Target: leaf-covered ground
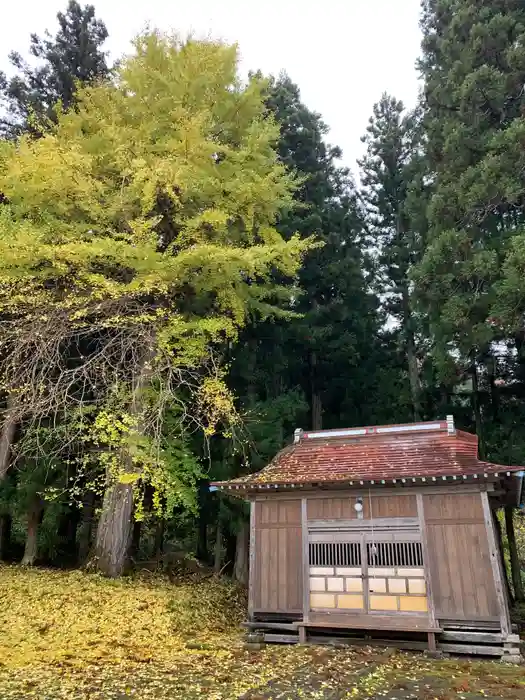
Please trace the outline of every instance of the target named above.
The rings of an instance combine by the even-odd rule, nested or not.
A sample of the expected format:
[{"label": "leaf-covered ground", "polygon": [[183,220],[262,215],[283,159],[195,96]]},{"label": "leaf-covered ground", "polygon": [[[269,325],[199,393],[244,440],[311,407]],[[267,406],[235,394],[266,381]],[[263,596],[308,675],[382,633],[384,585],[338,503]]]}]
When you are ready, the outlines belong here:
[{"label": "leaf-covered ground", "polygon": [[400,700],[415,698],[438,700],[489,698],[525,699],[525,668],[495,663],[432,660],[421,656],[363,648],[334,649],[325,647],[271,646],[260,652],[245,652],[238,626],[245,604],[232,587],[214,580],[173,582],[158,579],[109,581],[93,575],[0,567],[0,700],[37,698],[41,700],[123,700],[130,697],[163,700],[293,700],[297,698],[335,700],[346,698]]}]

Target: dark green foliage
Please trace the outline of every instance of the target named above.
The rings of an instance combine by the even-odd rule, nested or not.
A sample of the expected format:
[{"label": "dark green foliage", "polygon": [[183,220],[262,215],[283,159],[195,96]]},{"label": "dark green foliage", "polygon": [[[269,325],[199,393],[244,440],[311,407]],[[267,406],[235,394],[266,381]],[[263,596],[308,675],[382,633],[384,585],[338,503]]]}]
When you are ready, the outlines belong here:
[{"label": "dark green foliage", "polygon": [[[298,173],[304,182],[296,196],[296,208],[281,218],[279,229],[287,236],[298,230],[303,237],[313,234],[324,244],[322,248],[311,252],[307,257],[299,276],[300,293],[294,307],[303,317],[287,325],[284,342],[289,354],[287,382],[301,388],[310,405],[309,428],[339,427],[350,419],[346,411],[354,412],[354,378],[358,380],[361,363],[373,353],[379,327],[378,300],[369,288],[367,277],[368,259],[365,246],[364,223],[354,184],[347,168],[341,167],[337,162],[341,155],[340,149],[327,145],[325,139],[328,129],[318,114],[309,110],[300,100],[299,90],[286,75],[272,83],[268,104],[281,126],[280,155],[284,162]],[[363,414],[357,420],[366,421],[367,416]]]},{"label": "dark green foliage", "polygon": [[18,52],[12,52],[9,57],[16,74],[9,79],[0,73],[0,95],[7,114],[0,122],[0,127],[7,136],[15,136],[28,128],[33,134],[39,134],[47,121],[53,121],[55,108],[60,100],[62,110],[72,107],[77,83],[85,84],[108,77],[109,70],[102,47],[108,35],[104,22],[96,18],[95,9],[92,5],[81,6],[76,0],[69,0],[66,11],[57,13],[59,29],[54,37],[47,31],[43,37],[31,34],[30,55],[36,59],[36,65],[30,65]]},{"label": "dark green foliage", "polygon": [[[154,505],[148,488],[139,496],[144,521],[135,524],[132,557],[137,561],[177,569],[205,564],[232,575],[245,532],[247,504],[209,492],[209,480],[225,479],[262,468],[291,439],[295,428],[332,428],[434,419],[453,413],[458,427],[479,433],[482,456],[504,464],[525,464],[525,219],[524,215],[525,129],[525,6],[517,0],[424,0],[422,18],[423,40],[420,68],[424,84],[420,105],[412,112],[386,93],[375,106],[366,131],[361,184],[357,188],[347,168],[340,166],[341,150],[327,143],[328,126],[301,101],[299,88],[285,75],[269,80],[266,105],[280,127],[279,157],[300,178],[293,207],[281,213],[276,226],[284,238],[315,236],[323,245],[308,252],[294,286],[274,272],[275,292],[250,302],[249,320],[236,343],[220,349],[228,361],[228,380],[243,418],[234,435],[203,439],[201,432],[181,435],[179,413],[168,410],[163,423],[163,446],[170,470],[180,483],[176,501]],[[86,560],[100,505],[89,484],[93,477],[88,464],[75,466],[73,441],[68,452],[37,461],[28,446],[32,435],[18,429],[18,459],[0,488],[0,510],[13,518],[11,556],[22,556],[28,519],[32,514],[38,521],[38,559],[46,563],[73,564],[78,550]],[[4,109],[3,134],[11,139],[26,130],[37,137],[54,119],[57,101],[63,109],[74,107],[76,84],[106,79],[110,73],[102,47],[108,33],[91,6],[82,7],[72,0],[60,15],[57,36],[31,37],[31,53],[38,67],[29,66],[18,54],[10,56],[17,75],[0,86]],[[189,296],[185,303],[200,313],[207,299]],[[75,483],[75,498],[64,495],[71,480]]]},{"label": "dark green foliage", "polygon": [[424,3],[422,57],[420,65],[425,84],[422,104],[429,173],[433,191],[428,209],[429,229],[424,256],[413,277],[420,302],[429,319],[429,337],[440,376],[455,393],[455,405],[464,415],[464,425],[480,435],[482,452],[505,461],[511,457],[507,445],[514,442],[513,459],[525,457],[525,442],[517,438],[515,425],[522,421],[523,390],[514,353],[523,321],[518,307],[524,278],[519,275],[521,230],[523,226],[522,144],[525,73],[525,7],[519,1],[479,3],[474,0],[430,0]]},{"label": "dark green foliage", "polygon": [[405,113],[403,103],[385,94],[374,108],[364,140],[367,147],[366,155],[360,162],[362,170],[362,197],[366,208],[367,234],[375,259],[375,282],[386,312],[399,330],[399,340],[406,359],[405,365],[410,384],[413,418],[419,420],[422,416],[420,374],[417,346],[421,344],[421,325],[414,308],[413,287],[410,283],[410,274],[413,267],[420,259],[426,226],[425,207],[427,194],[424,182],[425,166],[422,144],[422,130],[418,113]]},{"label": "dark green foliage", "polygon": [[430,239],[417,279],[423,301],[430,314],[434,331],[443,343],[450,343],[460,351],[466,362],[470,362],[498,336],[497,329],[488,322],[496,302],[496,285],[510,240],[519,230],[523,221],[523,187],[520,180],[522,143],[525,72],[525,7],[518,1],[481,3],[471,0],[452,3],[447,0],[426,2],[423,26],[424,34],[421,67],[425,81],[424,102],[429,167],[434,181],[434,193],[429,207]]},{"label": "dark green foliage", "polygon": [[[257,318],[243,333],[233,353],[230,380],[242,408],[246,432],[244,449],[233,454],[230,444],[219,445],[212,455],[212,477],[223,478],[260,469],[291,439],[295,428],[330,428],[408,420],[410,416],[410,398],[406,371],[393,335],[383,329],[384,316],[379,308],[379,300],[372,288],[372,266],[367,250],[366,225],[356,189],[347,169],[339,165],[340,151],[324,142],[328,129],[318,114],[308,109],[301,101],[298,87],[286,76],[271,81],[267,103],[280,126],[279,154],[284,163],[300,177],[301,185],[296,193],[294,208],[282,215],[278,223],[279,231],[287,238],[297,232],[305,238],[313,234],[324,245],[307,255],[299,275],[297,290],[282,301],[282,309],[296,314],[295,318]],[[244,512],[233,503],[223,507],[220,517],[224,536],[237,531]]]},{"label": "dark green foliage", "polygon": [[[233,385],[246,413],[246,424],[251,437],[249,456],[250,468],[259,468],[291,438],[294,428],[327,428],[407,418],[406,371],[399,364],[399,353],[389,334],[382,329],[384,319],[371,283],[371,262],[367,250],[366,225],[356,189],[348,170],[338,164],[340,150],[325,144],[327,127],[318,114],[308,109],[301,101],[298,87],[286,76],[271,81],[267,103],[281,127],[281,136],[278,148],[282,161],[300,177],[301,185],[295,197],[295,208],[281,216],[278,227],[286,238],[297,232],[304,237],[314,234],[324,245],[308,254],[301,269],[296,293],[288,298],[286,308],[299,316],[290,320],[268,319],[255,323],[246,330],[234,354],[231,374]],[[394,402],[386,405],[380,398],[379,386],[393,394]]]}]

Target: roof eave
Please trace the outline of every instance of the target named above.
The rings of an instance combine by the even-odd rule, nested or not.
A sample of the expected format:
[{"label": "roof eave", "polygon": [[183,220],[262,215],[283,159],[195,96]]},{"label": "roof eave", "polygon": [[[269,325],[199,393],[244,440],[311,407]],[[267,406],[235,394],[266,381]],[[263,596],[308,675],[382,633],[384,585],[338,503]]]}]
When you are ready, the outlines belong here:
[{"label": "roof eave", "polygon": [[436,485],[440,483],[474,483],[487,482],[517,474],[523,479],[522,468],[514,468],[502,467],[500,471],[484,470],[475,473],[461,474],[419,475],[369,479],[342,479],[293,482],[294,481],[242,482],[214,482],[210,485],[224,492],[230,493],[249,492],[257,493],[280,490],[287,491],[304,489],[309,490],[318,488],[343,487],[358,488],[374,486],[375,487],[417,485]]}]

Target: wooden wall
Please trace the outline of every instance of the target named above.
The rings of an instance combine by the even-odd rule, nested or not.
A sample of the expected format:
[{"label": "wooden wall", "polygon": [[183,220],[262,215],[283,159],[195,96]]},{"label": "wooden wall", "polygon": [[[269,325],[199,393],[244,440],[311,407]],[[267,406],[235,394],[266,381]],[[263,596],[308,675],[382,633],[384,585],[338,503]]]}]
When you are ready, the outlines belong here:
[{"label": "wooden wall", "polygon": [[424,494],[423,499],[424,515],[427,534],[429,560],[436,619],[459,620],[482,620],[499,619],[500,614],[489,549],[487,533],[480,492],[474,493]]},{"label": "wooden wall", "polygon": [[[480,491],[462,492],[460,488],[453,492],[432,493],[425,489],[419,490],[426,533],[426,566],[428,570],[429,598],[436,620],[448,620],[497,621],[501,619],[501,601],[498,597],[487,533],[486,517]],[[252,612],[264,612],[301,614],[307,596],[303,594],[303,577],[308,575],[303,566],[302,505],[301,498],[282,498],[277,494],[256,500],[253,507],[253,545],[250,604]],[[356,492],[348,492],[305,496],[308,522],[323,520],[354,520],[357,514],[355,510]],[[386,494],[372,494],[372,519],[401,518],[419,518],[417,493],[390,493]],[[370,503],[368,495],[363,494],[364,519],[370,521]]]},{"label": "wooden wall", "polygon": [[255,501],[255,548],[253,580],[253,606],[255,611],[287,612],[301,613],[303,606],[303,583],[301,512],[301,500],[282,500]]},{"label": "wooden wall", "polygon": [[[417,504],[415,494],[389,495],[372,495],[370,499],[368,495],[363,495],[363,519],[370,519],[370,511],[374,518],[417,517]],[[348,494],[323,498],[308,498],[308,520],[326,520],[339,519],[348,520],[358,518],[355,510],[356,496]]]},{"label": "wooden wall", "polygon": [[[253,611],[301,613],[303,609],[303,580],[301,506],[301,499],[283,499],[272,497],[255,501],[253,572],[251,578],[253,582],[252,603]],[[354,508],[356,497],[354,493],[346,492],[331,496],[307,499],[307,516],[309,521],[320,519],[356,519],[357,514]],[[372,495],[372,512],[374,518],[417,517],[416,494],[396,494],[387,496]],[[370,518],[370,500],[367,495],[363,500],[363,514],[365,519]]]}]

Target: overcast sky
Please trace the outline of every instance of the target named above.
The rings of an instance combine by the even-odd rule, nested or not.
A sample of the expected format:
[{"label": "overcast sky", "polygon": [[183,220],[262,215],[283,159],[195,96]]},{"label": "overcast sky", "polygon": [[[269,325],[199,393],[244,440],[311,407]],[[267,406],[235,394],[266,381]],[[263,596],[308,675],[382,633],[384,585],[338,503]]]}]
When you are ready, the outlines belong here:
[{"label": "overcast sky", "polygon": [[[412,106],[417,98],[417,76],[414,66],[419,50],[420,35],[418,26],[419,0],[109,0],[91,0],[109,30],[108,48],[114,57],[128,51],[129,40],[149,23],[154,27],[211,36],[239,44],[242,60],[242,70],[256,69],[275,74],[284,69],[300,87],[303,100],[310,108],[320,112],[331,129],[328,141],[343,148],[343,162],[353,167],[363,148],[359,137],[364,133],[372,107],[385,90]],[[0,68],[8,72],[7,53],[13,49],[26,53],[31,32],[42,33],[47,27],[54,35],[56,28],[56,12],[66,7],[66,0],[19,0],[3,8],[0,29]]]}]

